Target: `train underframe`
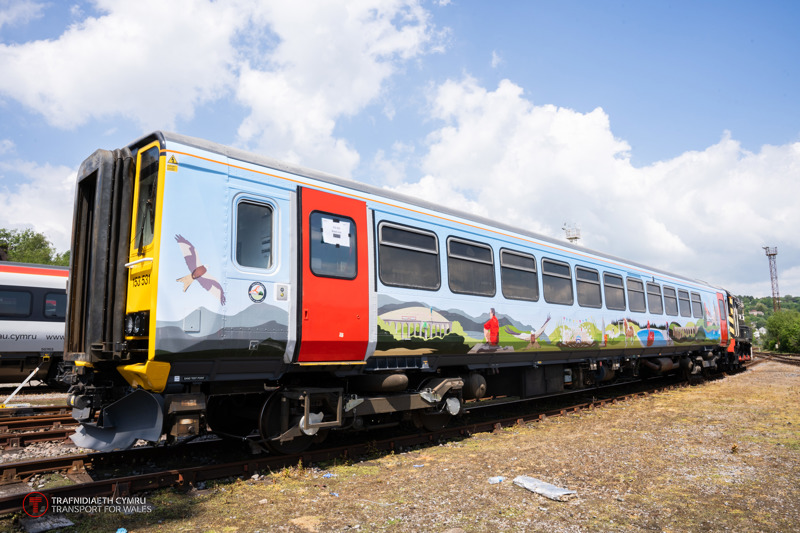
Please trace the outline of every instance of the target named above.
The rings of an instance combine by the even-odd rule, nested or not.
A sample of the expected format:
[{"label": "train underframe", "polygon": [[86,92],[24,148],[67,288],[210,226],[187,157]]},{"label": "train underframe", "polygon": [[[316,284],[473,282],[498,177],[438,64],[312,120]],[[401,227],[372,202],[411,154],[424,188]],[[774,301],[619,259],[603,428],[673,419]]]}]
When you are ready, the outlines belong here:
[{"label": "train underframe", "polygon": [[298,453],[325,439],[331,431],[361,431],[408,424],[429,430],[441,429],[454,417],[476,407],[545,397],[672,374],[684,380],[698,380],[720,372],[736,372],[750,356],[749,344],[741,344],[731,352],[717,348],[678,354],[645,357],[624,355],[614,357],[475,367],[461,365],[441,366],[434,371],[423,371],[418,368],[384,368],[353,375],[310,373],[286,373],[278,380],[230,381],[184,384],[159,394],[139,388],[133,390],[110,363],[106,368],[68,365],[62,379],[71,384],[68,402],[81,426],[72,440],[80,446],[103,451],[131,447],[137,440],[177,442],[211,433],[227,438],[252,440],[277,453]]}]

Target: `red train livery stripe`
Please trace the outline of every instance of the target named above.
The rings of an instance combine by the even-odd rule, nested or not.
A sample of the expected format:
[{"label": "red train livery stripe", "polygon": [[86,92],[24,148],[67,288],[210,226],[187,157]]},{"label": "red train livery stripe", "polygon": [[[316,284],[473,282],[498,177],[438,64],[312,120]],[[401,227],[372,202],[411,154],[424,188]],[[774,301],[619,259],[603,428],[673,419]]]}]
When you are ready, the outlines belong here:
[{"label": "red train livery stripe", "polygon": [[44,275],[67,278],[70,272],[66,269],[56,269],[43,267],[25,266],[10,264],[0,264],[0,272],[35,275]]}]

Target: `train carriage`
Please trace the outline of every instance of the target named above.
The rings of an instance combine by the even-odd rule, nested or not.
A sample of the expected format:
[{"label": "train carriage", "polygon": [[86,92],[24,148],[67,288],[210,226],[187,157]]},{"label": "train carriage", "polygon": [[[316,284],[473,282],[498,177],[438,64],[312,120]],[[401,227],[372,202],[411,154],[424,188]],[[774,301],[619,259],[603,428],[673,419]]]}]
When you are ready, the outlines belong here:
[{"label": "train carriage", "polygon": [[20,383],[36,371],[32,379],[54,384],[64,345],[64,324],[66,313],[66,288],[68,268],[62,267],[0,261],[0,383]]},{"label": "train carriage", "polygon": [[421,200],[177,134],[157,132],[116,151],[98,150],[80,167],[76,197],[64,380],[71,385],[70,403],[82,425],[73,441],[98,450],[125,447],[138,440],[180,439],[210,429],[224,435],[254,435],[276,451],[298,451],[334,430],[369,428],[408,421],[432,429],[476,402],[529,398],[675,372],[685,376],[740,366],[741,358],[728,350],[735,335],[727,292],[708,284],[568,244]]}]

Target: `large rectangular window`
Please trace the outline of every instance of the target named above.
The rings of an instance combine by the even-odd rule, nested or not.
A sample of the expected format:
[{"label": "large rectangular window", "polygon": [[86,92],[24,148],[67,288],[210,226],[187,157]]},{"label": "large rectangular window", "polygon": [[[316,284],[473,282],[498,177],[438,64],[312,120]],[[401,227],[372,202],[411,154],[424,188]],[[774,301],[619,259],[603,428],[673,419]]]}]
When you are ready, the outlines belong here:
[{"label": "large rectangular window", "polygon": [[354,221],[348,217],[315,211],[310,214],[309,220],[310,234],[310,266],[312,273],[318,276],[345,279],[355,279],[357,271],[356,227]]},{"label": "large rectangular window", "polygon": [[678,290],[679,301],[680,315],[683,317],[690,317],[692,313],[691,312],[691,304],[689,295],[688,291],[682,290]]},{"label": "large rectangular window", "polygon": [[612,310],[626,310],[626,305],[623,281],[622,277],[608,273],[604,273],[603,279],[605,296],[606,308]]},{"label": "large rectangular window", "polygon": [[647,282],[647,300],[649,312],[652,314],[663,314],[663,306],[661,294],[661,288],[659,284]]},{"label": "large rectangular window", "polygon": [[379,225],[379,255],[378,259],[379,267],[379,277],[384,285],[430,290],[437,290],[440,286],[440,279],[438,239],[434,233],[384,222]]},{"label": "large rectangular window", "polygon": [[665,311],[667,315],[674,316],[678,316],[678,302],[675,290],[673,287],[664,286],[664,299]]},{"label": "large rectangular window", "polygon": [[599,308],[602,306],[601,291],[598,271],[579,266],[576,266],[576,284],[579,306],[586,307]]},{"label": "large rectangular window", "polygon": [[273,210],[271,206],[242,200],[237,207],[236,236],[236,262],[241,266],[267,269],[272,266],[273,218]]},{"label": "large rectangular window", "polygon": [[574,296],[572,283],[571,272],[569,264],[548,259],[542,259],[542,277],[544,298],[546,302],[555,304],[572,305],[574,301]]},{"label": "large rectangular window", "polygon": [[29,291],[9,290],[0,290],[0,317],[21,318],[30,316],[32,309],[32,295]]},{"label": "large rectangular window", "polygon": [[484,296],[495,296],[496,288],[492,249],[487,245],[450,237],[448,241],[448,273],[450,290],[455,293],[479,295]]},{"label": "large rectangular window", "polygon": [[644,287],[642,282],[639,280],[627,278],[627,285],[629,305],[630,310],[634,312],[646,312]]},{"label": "large rectangular window", "polygon": [[539,301],[539,289],[535,258],[531,255],[507,250],[500,250],[501,274],[501,285],[504,298],[531,301]]},{"label": "large rectangular window", "polygon": [[691,293],[692,307],[692,313],[695,318],[703,318],[703,310],[701,296],[697,293]]}]

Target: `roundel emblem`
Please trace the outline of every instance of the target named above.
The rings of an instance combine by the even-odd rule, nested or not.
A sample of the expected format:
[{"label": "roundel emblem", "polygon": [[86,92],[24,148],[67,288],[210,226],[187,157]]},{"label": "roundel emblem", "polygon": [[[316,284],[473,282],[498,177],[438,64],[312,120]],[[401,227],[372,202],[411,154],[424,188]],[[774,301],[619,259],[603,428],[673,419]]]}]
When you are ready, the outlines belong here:
[{"label": "roundel emblem", "polygon": [[39,492],[31,492],[24,497],[23,502],[23,509],[27,515],[33,518],[38,518],[44,515],[47,511],[49,507],[49,502],[47,496]]},{"label": "roundel emblem", "polygon": [[258,282],[253,282],[250,286],[248,293],[249,297],[253,302],[258,303],[263,302],[266,297],[267,292],[265,287],[262,283]]}]

